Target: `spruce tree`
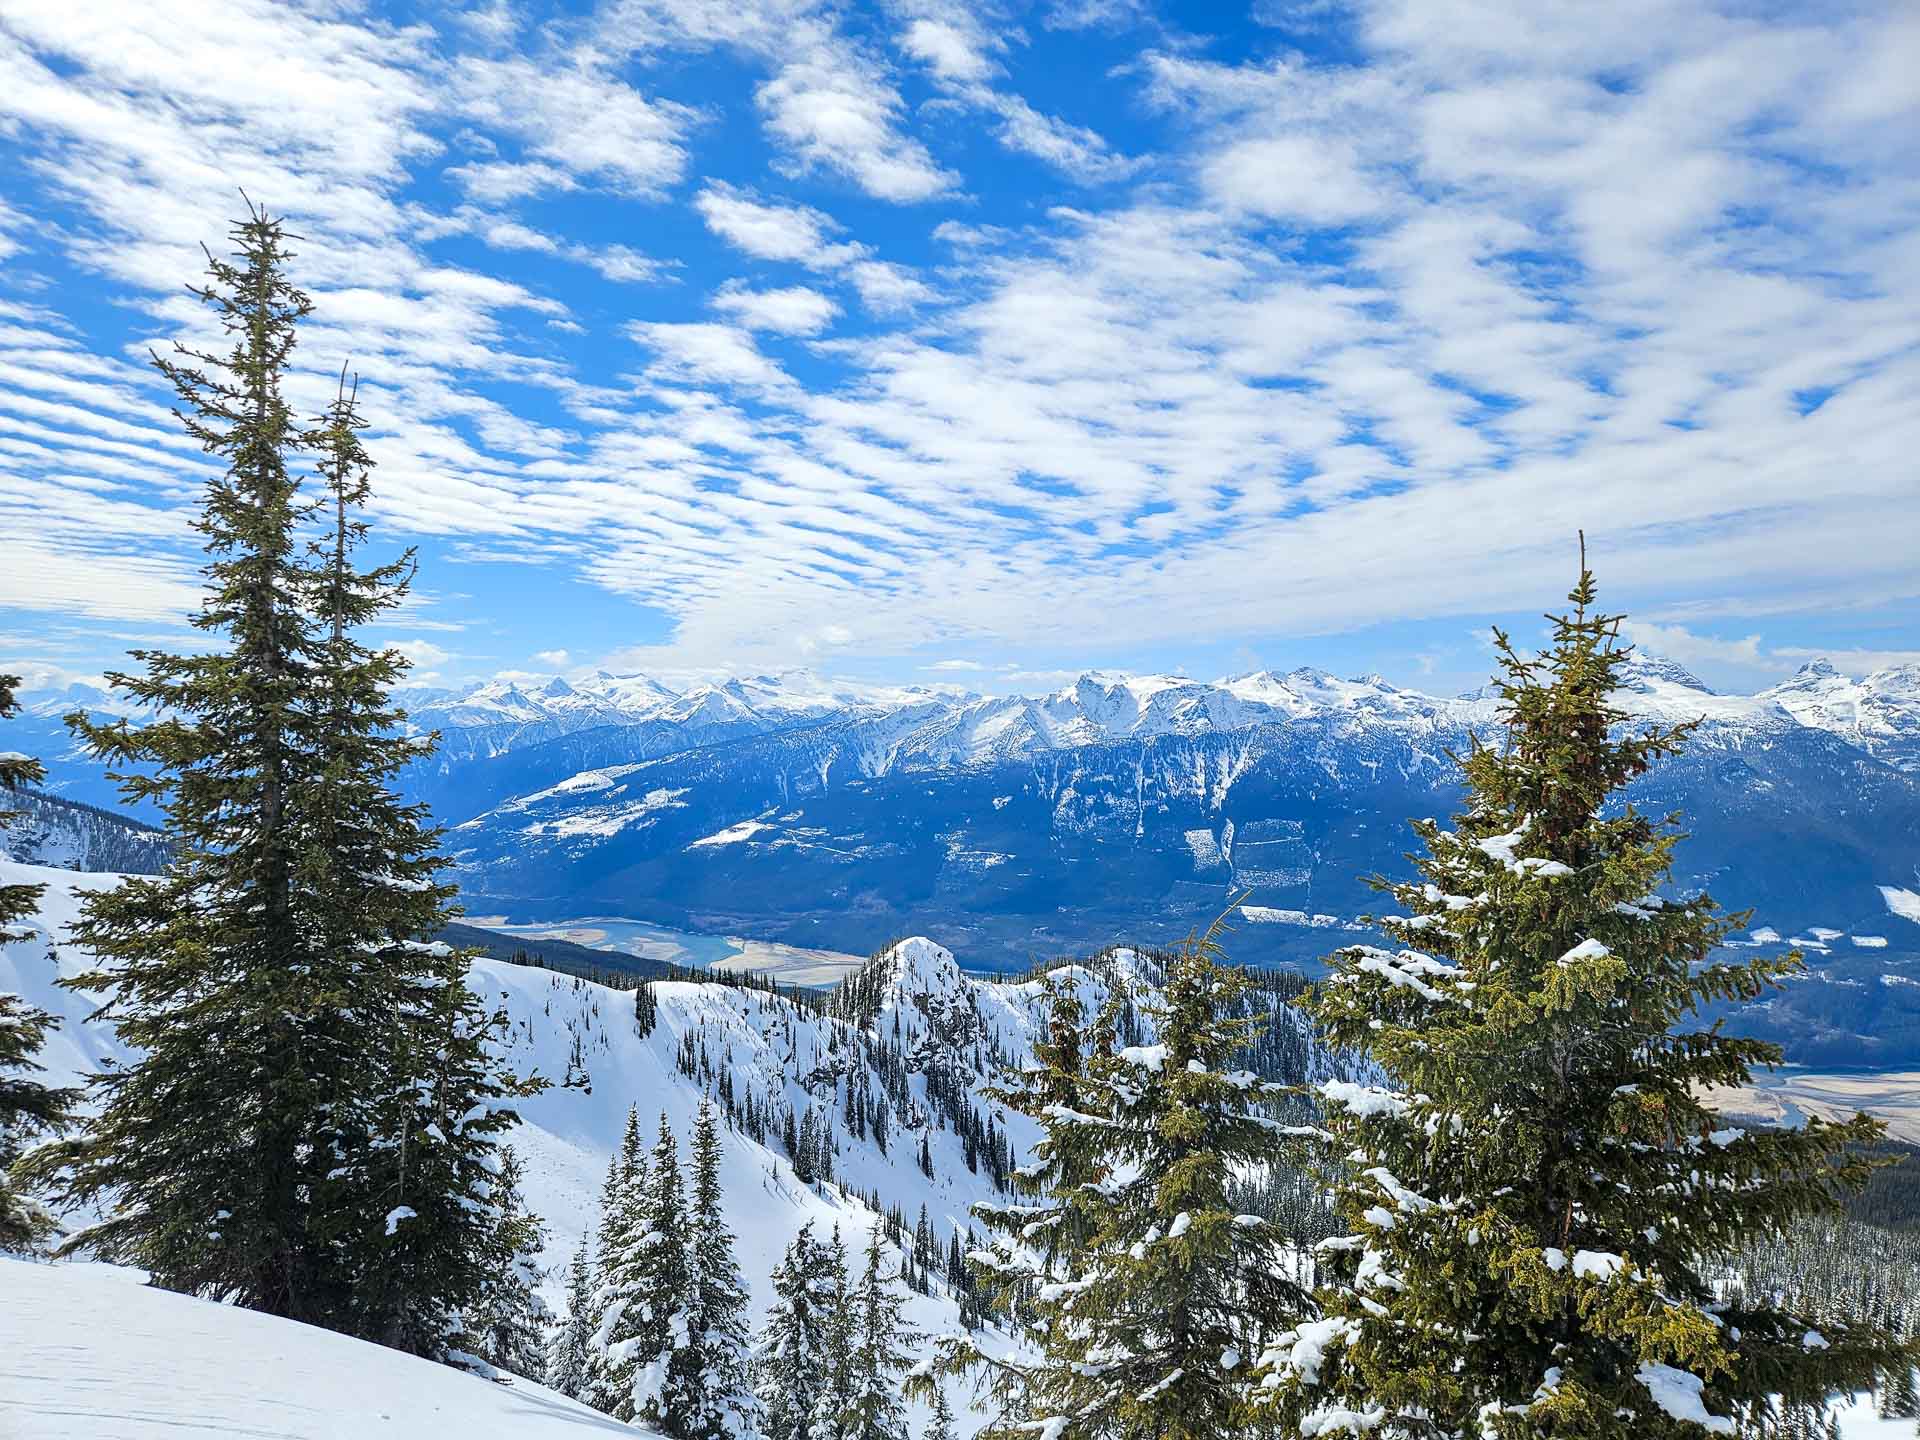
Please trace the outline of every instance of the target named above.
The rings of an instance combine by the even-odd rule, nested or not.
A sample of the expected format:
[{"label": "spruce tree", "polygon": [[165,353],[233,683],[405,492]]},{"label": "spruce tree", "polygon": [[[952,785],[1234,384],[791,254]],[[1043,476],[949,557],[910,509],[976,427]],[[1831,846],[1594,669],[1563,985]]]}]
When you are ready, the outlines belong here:
[{"label": "spruce tree", "polygon": [[1240,1423],[1250,1399],[1251,1364],[1264,1342],[1298,1319],[1306,1300],[1299,1287],[1279,1272],[1277,1238],[1264,1220],[1237,1212],[1228,1195],[1237,1178],[1280,1162],[1288,1129],[1265,1112],[1283,1090],[1232,1064],[1261,1022],[1237,1017],[1250,980],[1222,963],[1217,926],[1181,947],[1159,992],[1138,999],[1157,1044],[1113,1046],[1123,996],[1104,1006],[1089,1053],[1078,1067],[1066,1051],[1078,1016],[1062,1005],[1051,1050],[1013,1086],[1046,1129],[1038,1160],[1015,1183],[1045,1187],[1031,1206],[979,1207],[997,1239],[973,1262],[1004,1296],[1023,1282],[1033,1287],[1026,1309],[1040,1359],[998,1358],[967,1341],[945,1341],[935,1366],[913,1386],[924,1393],[937,1372],[980,1372],[1000,1414],[981,1434],[1011,1440],[1040,1428],[1068,1440],[1210,1440]]},{"label": "spruce tree", "polygon": [[560,1325],[554,1333],[546,1364],[547,1384],[563,1395],[585,1401],[588,1397],[590,1374],[590,1350],[594,1327],[593,1270],[587,1242],[583,1237],[569,1265],[566,1310]]},{"label": "spruce tree", "polygon": [[857,1333],[844,1240],[837,1223],[821,1253],[821,1286],[826,1296],[821,1381],[809,1433],[812,1440],[843,1440],[856,1393],[855,1354]]},{"label": "spruce tree", "polygon": [[645,1191],[629,1200],[632,1218],[618,1239],[608,1267],[610,1298],[598,1338],[597,1383],[612,1401],[610,1413],[619,1420],[644,1422],[679,1440],[698,1406],[697,1377],[692,1373],[687,1345],[693,1282],[683,1190],[675,1140],[666,1115],[661,1115],[657,1142],[645,1172]]},{"label": "spruce tree", "polygon": [[690,1258],[693,1277],[693,1295],[688,1326],[688,1368],[696,1379],[695,1404],[683,1430],[689,1440],[730,1440],[759,1433],[761,1411],[749,1376],[750,1350],[745,1317],[748,1298],[734,1252],[734,1236],[725,1222],[720,1174],[720,1140],[714,1107],[703,1100],[697,1113],[691,1148]]},{"label": "spruce tree", "polygon": [[[35,1058],[58,1019],[14,994],[0,993],[0,1251],[39,1250],[56,1228],[52,1217],[9,1179],[9,1170],[29,1140],[59,1132],[69,1126],[78,1091],[46,1086],[33,1077],[44,1069]],[[34,912],[45,886],[17,884],[0,886],[0,945],[25,938],[26,932],[13,926]],[[38,762],[16,752],[0,752],[0,795],[41,780],[45,774]],[[19,677],[0,674],[0,720],[13,716],[19,709],[14,693]],[[9,825],[14,813],[0,808],[0,830]]]},{"label": "spruce tree", "polygon": [[[344,373],[335,400],[310,435],[324,492],[325,538],[311,544],[307,595],[319,629],[310,694],[317,765],[293,798],[311,833],[301,876],[318,920],[320,950],[334,984],[332,1007],[317,1019],[307,1043],[308,1064],[318,1073],[339,1077],[321,1123],[325,1172],[313,1181],[317,1232],[338,1239],[345,1262],[337,1328],[417,1353],[439,1355],[462,1330],[484,1360],[503,1342],[498,1325],[535,1323],[531,1311],[508,1323],[500,1311],[534,1303],[520,1259],[502,1260],[501,1243],[541,1233],[517,1192],[518,1164],[497,1168],[495,1136],[514,1121],[508,1099],[529,1089],[497,1071],[488,1046],[504,1029],[504,1015],[487,1015],[466,984],[467,955],[423,938],[444,926],[456,888],[436,879],[444,864],[426,806],[400,803],[394,789],[401,770],[432,752],[433,738],[408,737],[388,695],[408,666],[396,651],[367,648],[357,631],[405,601],[414,569],[412,551],[370,570],[356,568],[373,465],[359,438],[365,424]],[[513,1348],[516,1374],[538,1365],[524,1338]]]},{"label": "spruce tree", "polygon": [[929,1422],[923,1436],[923,1440],[958,1440],[955,1418],[944,1387],[936,1382],[931,1387]]},{"label": "spruce tree", "polygon": [[831,1311],[836,1299],[831,1283],[826,1248],[815,1238],[810,1221],[800,1229],[771,1276],[774,1298],[757,1349],[753,1369],[757,1392],[763,1408],[766,1440],[809,1440],[825,1379]]},{"label": "spruce tree", "polygon": [[1461,763],[1467,799],[1452,828],[1417,821],[1419,880],[1381,885],[1407,913],[1380,923],[1405,948],[1344,950],[1309,1005],[1334,1045],[1369,1048],[1393,1078],[1388,1088],[1322,1084],[1331,1151],[1352,1160],[1337,1199],[1349,1234],[1321,1243],[1323,1314],[1278,1339],[1262,1360],[1276,1423],[1314,1435],[1336,1428],[1429,1437],[1682,1437],[1764,1427],[1775,1395],[1791,1410],[1864,1385],[1890,1349],[1872,1329],[1816,1321],[1761,1296],[1716,1301],[1714,1273],[1742,1243],[1839,1205],[1835,1187],[1861,1183],[1867,1162],[1841,1152],[1880,1133],[1867,1118],[1788,1131],[1746,1131],[1721,1124],[1698,1098],[1703,1087],[1744,1085],[1753,1066],[1779,1063],[1777,1047],[1685,1023],[1703,1001],[1756,1002],[1801,968],[1799,957],[1721,960],[1715,947],[1746,918],[1723,916],[1709,897],[1663,898],[1678,837],[1673,821],[1644,816],[1619,792],[1683,745],[1692,725],[1638,729],[1608,700],[1628,651],[1618,643],[1619,618],[1594,611],[1595,584],[1583,564],[1570,615],[1554,617],[1550,650],[1527,660],[1497,631],[1503,737],[1474,745]]},{"label": "spruce tree", "polygon": [[[486,1014],[465,986],[466,956],[430,938],[445,922],[450,895],[424,811],[393,799],[396,771],[425,753],[386,698],[405,661],[358,644],[355,630],[400,601],[412,561],[355,571],[369,463],[356,435],[361,423],[346,392],[316,431],[297,424],[282,391],[307,297],[291,284],[281,223],[254,211],[235,230],[236,256],[215,260],[200,297],[215,309],[233,343],[225,354],[183,348],[155,364],[174,386],[185,428],[227,467],[208,484],[198,526],[207,541],[206,602],[191,622],[210,638],[204,654],[135,651],[145,673],[110,678],[157,719],[142,725],[68,717],[92,752],[114,764],[128,797],[162,804],[171,851],[168,872],[89,896],[74,936],[100,963],[64,984],[115,993],[108,1016],[139,1059],[92,1078],[97,1114],[77,1138],[42,1148],[32,1165],[64,1200],[107,1216],[61,1246],[146,1267],[159,1285],[215,1296],[444,1359],[465,1344],[456,1332],[485,1286],[494,1145],[524,1087],[502,1072],[492,1046],[505,1018]],[[318,508],[301,497],[297,465],[315,451],[332,504],[326,541],[304,549],[300,535]]]},{"label": "spruce tree", "polygon": [[630,1108],[620,1149],[610,1160],[604,1187],[597,1239],[589,1332],[588,1376],[585,1398],[594,1408],[613,1415],[623,1402],[631,1407],[631,1369],[616,1360],[611,1350],[615,1330],[623,1324],[633,1281],[628,1271],[639,1242],[645,1234],[643,1204],[648,1182],[645,1154],[642,1147],[636,1106]]},{"label": "spruce tree", "polygon": [[846,1440],[906,1440],[905,1406],[900,1395],[900,1377],[909,1368],[919,1336],[902,1321],[905,1296],[894,1287],[896,1278],[885,1272],[879,1223],[870,1229],[862,1274],[851,1296],[852,1354],[852,1394],[839,1431]]},{"label": "spruce tree", "polygon": [[167,873],[90,895],[72,937],[100,962],[71,985],[114,991],[113,1023],[139,1059],[92,1077],[98,1112],[80,1136],[38,1150],[33,1162],[66,1202],[106,1216],[61,1246],[148,1269],[155,1283],[323,1324],[334,1308],[329,1245],[311,1231],[306,1192],[317,1110],[332,1097],[328,1078],[309,1067],[305,1042],[328,1005],[328,965],[315,946],[319,917],[304,901],[300,877],[310,837],[293,797],[316,776],[311,689],[316,640],[297,530],[305,515],[292,466],[310,442],[281,393],[297,326],[311,304],[288,278],[281,224],[254,212],[233,231],[237,255],[209,260],[209,283],[196,293],[216,311],[233,344],[226,354],[184,349],[153,362],[175,388],[185,429],[227,468],[208,483],[198,526],[207,543],[206,602],[191,621],[210,641],[200,654],[133,651],[145,673],[110,675],[112,684],[159,718],[143,726],[68,718],[94,756],[131,769],[117,775],[128,799],[162,804],[172,855]]},{"label": "spruce tree", "polygon": [[522,1190],[524,1164],[511,1146],[502,1150],[501,1169],[495,1192],[492,1240],[488,1252],[489,1281],[475,1308],[472,1330],[481,1343],[478,1354],[490,1367],[536,1382],[547,1381],[551,1312],[538,1291],[546,1276],[537,1259],[545,1245],[545,1230],[540,1218],[529,1210]]}]

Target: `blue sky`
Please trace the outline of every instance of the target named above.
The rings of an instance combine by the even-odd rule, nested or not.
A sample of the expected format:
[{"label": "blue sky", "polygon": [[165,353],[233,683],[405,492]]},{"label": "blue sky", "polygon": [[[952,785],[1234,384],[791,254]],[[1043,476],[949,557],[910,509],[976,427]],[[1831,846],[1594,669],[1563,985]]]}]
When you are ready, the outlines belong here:
[{"label": "blue sky", "polygon": [[205,463],[173,426],[144,352],[206,326],[183,287],[248,192],[304,237],[295,271],[318,305],[300,350],[295,396],[315,410],[344,360],[363,376],[382,544],[421,548],[418,601],[384,631],[431,681],[606,666],[680,677],[801,665],[848,678],[1032,689],[1089,666],[1211,674],[1310,663],[1439,690],[1478,682],[1489,622],[1528,624],[1566,588],[1582,526],[1612,601],[1636,615],[1636,637],[1727,686],[1760,686],[1820,654],[1855,672],[1920,657],[1920,15],[1909,4],[1503,5],[1464,0],[1156,5],[1147,0],[957,1],[666,0],[456,7],[200,0],[193,6],[0,0],[0,664],[46,684],[103,670],[130,644],[177,643],[197,589],[190,517]]}]

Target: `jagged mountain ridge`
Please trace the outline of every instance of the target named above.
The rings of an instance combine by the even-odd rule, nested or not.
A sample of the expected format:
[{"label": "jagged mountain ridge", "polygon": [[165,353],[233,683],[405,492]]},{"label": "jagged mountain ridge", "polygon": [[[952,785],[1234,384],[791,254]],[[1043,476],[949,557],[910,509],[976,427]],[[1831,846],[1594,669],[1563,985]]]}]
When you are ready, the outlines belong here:
[{"label": "jagged mountain ridge", "polygon": [[[471,908],[548,919],[598,912],[865,953],[882,935],[924,930],[963,950],[971,963],[1015,969],[1034,954],[1084,952],[1123,937],[1161,944],[1208,920],[1243,888],[1260,916],[1356,918],[1374,907],[1364,876],[1402,870],[1407,816],[1446,813],[1456,800],[1450,756],[1498,722],[1489,693],[1437,698],[1381,681],[1300,670],[1213,681],[1091,673],[1045,696],[1012,697],[851,687],[796,672],[678,689],[641,676],[493,685],[407,696],[414,724],[440,730],[441,750],[404,780],[443,820]],[[1629,664],[1619,701],[1645,720],[1703,722],[1688,755],[1648,776],[1634,796],[1643,806],[1682,811],[1695,838],[1681,850],[1680,888],[1706,888],[1787,935],[1814,926],[1914,942],[1881,887],[1914,888],[1920,856],[1920,668],[1895,666],[1855,682],[1819,662],[1756,696],[1717,695],[1674,662],[1640,654]],[[1283,923],[1252,927],[1235,942],[1253,960],[1311,959],[1333,938]],[[98,780],[55,738],[41,752],[66,794],[85,794]],[[20,730],[85,696],[33,704]]]}]

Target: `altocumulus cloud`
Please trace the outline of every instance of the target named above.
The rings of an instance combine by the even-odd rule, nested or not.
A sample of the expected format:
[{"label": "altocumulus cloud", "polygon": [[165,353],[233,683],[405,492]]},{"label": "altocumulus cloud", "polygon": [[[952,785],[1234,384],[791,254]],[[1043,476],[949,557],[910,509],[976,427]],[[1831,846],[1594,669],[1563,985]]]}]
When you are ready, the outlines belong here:
[{"label": "altocumulus cloud", "polygon": [[[14,537],[0,605],[98,626],[177,617],[194,599],[193,501],[207,462],[172,426],[143,349],[209,333],[182,285],[246,192],[288,215],[319,314],[302,347],[295,400],[316,411],[343,359],[363,376],[387,528],[424,549],[435,584],[461,564],[514,559],[564,574],[663,667],[852,650],[958,671],[940,656],[1015,644],[1053,659],[1160,644],[1239,644],[1400,619],[1487,616],[1559,589],[1574,528],[1592,531],[1615,593],[1670,605],[1646,633],[1710,658],[1769,668],[1794,654],[1754,635],[1768,616],[1875,615],[1913,595],[1920,442],[1920,165],[1907,138],[1920,127],[1920,16],[1899,3],[1726,15],[1677,0],[1547,11],[1446,0],[1320,9],[1301,31],[1130,5],[1050,7],[619,0],[583,12],[496,6],[475,22],[243,0],[205,0],[189,25],[148,5],[0,6],[0,316],[0,527]],[[484,611],[486,596],[436,602],[449,625]],[[1914,648],[1911,632],[1856,646],[1862,657]],[[415,640],[423,665],[454,658]]]}]

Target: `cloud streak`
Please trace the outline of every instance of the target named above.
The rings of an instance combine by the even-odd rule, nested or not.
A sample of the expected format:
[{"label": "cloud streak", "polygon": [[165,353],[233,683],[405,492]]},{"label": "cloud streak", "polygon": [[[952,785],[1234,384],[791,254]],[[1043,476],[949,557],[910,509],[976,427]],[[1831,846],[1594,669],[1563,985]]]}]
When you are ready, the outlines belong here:
[{"label": "cloud streak", "polygon": [[[295,388],[311,409],[344,358],[365,375],[383,519],[399,538],[426,537],[448,574],[509,558],[579,580],[656,639],[623,647],[677,669],[847,652],[958,670],[955,651],[1056,661],[1195,645],[1230,647],[1416,620],[1457,623],[1535,606],[1564,587],[1573,530],[1585,528],[1613,593],[1657,608],[1644,633],[1678,655],[1763,671],[1794,657],[1774,625],[1875,616],[1914,597],[1920,438],[1920,174],[1912,149],[1920,26],[1897,5],[1759,22],[1654,1],[1493,26],[1470,0],[1354,6],[1335,58],[1244,35],[1210,47],[1163,45],[1100,77],[1116,103],[1076,114],[1069,87],[1038,88],[1090,25],[1143,25],[1138,7],[1062,10],[1030,35],[977,9],[648,0],[545,23],[373,23],[219,0],[206,43],[135,5],[46,7],[0,13],[0,154],[25,180],[0,217],[0,526],[34,540],[0,581],[0,605],[114,621],[175,617],[191,600],[197,559],[185,520],[206,463],[171,425],[140,350],[207,324],[180,287],[244,186],[292,216],[319,309]],[[1844,642],[1862,656],[1920,649],[1912,630]],[[1127,125],[1124,156],[1101,127]]]}]

